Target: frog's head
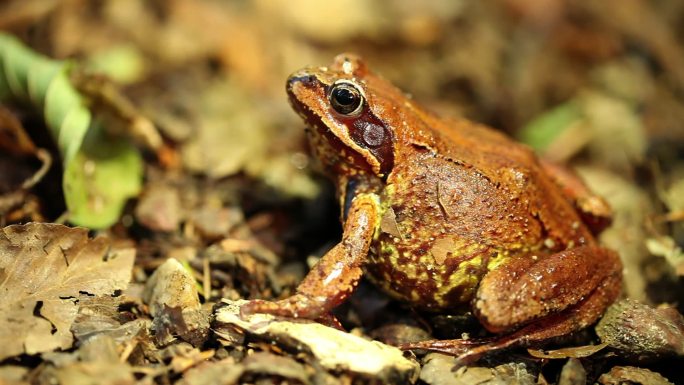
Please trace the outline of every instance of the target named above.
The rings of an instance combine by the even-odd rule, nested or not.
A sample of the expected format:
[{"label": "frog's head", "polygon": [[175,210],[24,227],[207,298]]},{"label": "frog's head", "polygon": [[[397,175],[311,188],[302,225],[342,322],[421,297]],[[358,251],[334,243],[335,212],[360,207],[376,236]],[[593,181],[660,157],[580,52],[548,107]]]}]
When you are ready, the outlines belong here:
[{"label": "frog's head", "polygon": [[391,171],[394,164],[397,130],[402,125],[397,108],[402,108],[406,97],[387,81],[370,72],[364,63],[356,55],[342,54],[336,57],[332,66],[317,68],[306,68],[291,75],[287,81],[287,90],[292,106],[310,127],[309,137],[314,153],[330,171],[339,175],[350,175],[360,173],[370,173],[381,178],[386,177]]}]

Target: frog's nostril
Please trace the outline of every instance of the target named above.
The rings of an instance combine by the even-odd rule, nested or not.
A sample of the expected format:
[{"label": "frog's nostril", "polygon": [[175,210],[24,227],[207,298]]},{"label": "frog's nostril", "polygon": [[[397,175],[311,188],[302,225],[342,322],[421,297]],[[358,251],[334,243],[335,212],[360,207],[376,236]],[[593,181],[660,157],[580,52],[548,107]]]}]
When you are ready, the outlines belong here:
[{"label": "frog's nostril", "polygon": [[315,76],[308,74],[293,74],[288,80],[288,87],[292,87],[295,83],[302,83],[303,86],[312,86],[315,81]]}]

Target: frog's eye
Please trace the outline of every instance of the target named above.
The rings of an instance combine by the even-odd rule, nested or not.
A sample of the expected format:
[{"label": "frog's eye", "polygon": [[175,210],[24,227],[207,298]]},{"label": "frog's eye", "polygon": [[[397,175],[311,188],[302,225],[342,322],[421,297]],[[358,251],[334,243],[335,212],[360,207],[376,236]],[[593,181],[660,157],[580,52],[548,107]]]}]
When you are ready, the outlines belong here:
[{"label": "frog's eye", "polygon": [[347,116],[356,116],[361,112],[364,100],[363,94],[356,85],[347,81],[340,82],[333,85],[329,93],[329,101],[334,110],[340,114]]}]

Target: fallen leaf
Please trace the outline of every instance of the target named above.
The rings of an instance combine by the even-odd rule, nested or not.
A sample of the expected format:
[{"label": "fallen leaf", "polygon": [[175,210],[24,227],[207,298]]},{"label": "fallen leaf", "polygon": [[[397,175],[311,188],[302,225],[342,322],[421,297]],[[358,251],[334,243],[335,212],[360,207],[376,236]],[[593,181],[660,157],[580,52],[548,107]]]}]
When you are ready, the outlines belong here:
[{"label": "fallen leaf", "polygon": [[132,84],[144,78],[148,69],[140,51],[139,47],[129,44],[123,44],[114,46],[98,52],[88,58],[87,66],[90,71],[105,74],[110,78],[120,84]]},{"label": "fallen leaf", "polygon": [[112,249],[104,236],[89,240],[85,228],[72,228],[55,224],[32,223],[24,225],[14,225],[0,229],[0,290],[3,294],[0,298],[0,344],[4,347],[0,352],[0,360],[23,353],[32,354],[71,347],[73,340],[70,328],[78,313],[80,297],[110,295],[116,291],[125,289],[130,279],[135,253],[133,249]]},{"label": "fallen leaf", "polygon": [[124,296],[114,297],[89,297],[81,300],[78,314],[71,327],[71,331],[81,347],[79,351],[82,361],[84,355],[92,356],[92,346],[84,350],[83,347],[92,343],[91,340],[112,340],[119,353],[117,360],[126,361],[134,365],[154,361],[157,354],[157,349],[153,341],[151,333],[152,322],[144,317],[125,322],[127,318],[121,312],[120,307]]},{"label": "fallen leaf", "polygon": [[201,102],[202,109],[198,113],[197,134],[183,145],[181,152],[184,165],[193,172],[200,172],[216,179],[234,174],[242,170],[246,164],[263,155],[266,147],[265,143],[269,138],[265,129],[265,114],[256,112],[251,98],[242,91],[234,82],[224,81],[214,81],[210,87],[203,92]]},{"label": "fallen leaf", "polygon": [[45,58],[24,45],[21,41],[8,34],[0,34],[0,100],[24,103],[41,112],[63,160],[63,185],[66,203],[70,212],[69,221],[93,228],[106,228],[118,219],[126,201],[139,192],[142,176],[142,158],[138,150],[125,140],[106,136],[104,126],[113,124],[102,117],[102,113],[90,110],[86,103],[88,99],[75,88],[68,75],[69,69],[65,62]]},{"label": "fallen leaf", "polygon": [[[2,33],[0,40],[0,100],[29,104],[36,110],[41,112],[62,158],[63,164],[63,188],[71,222],[93,228],[105,228],[114,223],[119,217],[126,201],[139,193],[142,177],[142,157],[135,147],[125,140],[111,135],[106,129],[113,125],[112,119],[107,120],[100,111],[90,109],[86,102],[93,102],[75,88],[69,76],[69,67],[66,62],[53,60],[42,56],[26,46],[16,37]],[[108,104],[100,104],[100,110]]]},{"label": "fallen leaf", "polygon": [[77,385],[88,385],[92,384],[109,385],[132,385],[136,383],[133,373],[133,367],[122,363],[89,362],[85,363],[78,362],[58,369],[55,374],[55,378],[50,383]]},{"label": "fallen leaf", "polygon": [[78,353],[80,361],[85,362],[93,362],[110,363],[112,364],[119,363],[118,347],[116,341],[111,336],[104,334],[98,334],[84,341],[78,348]]},{"label": "fallen leaf", "polygon": [[26,132],[19,119],[7,108],[3,106],[0,106],[0,149],[12,155],[34,155],[37,149],[34,143]]},{"label": "fallen leaf", "polygon": [[382,217],[380,227],[382,231],[391,235],[398,238],[403,239],[396,220],[396,215],[393,209],[390,206],[385,212]]},{"label": "fallen leaf", "polygon": [[642,160],[646,150],[644,129],[637,111],[633,105],[628,102],[605,93],[599,90],[588,90],[578,94],[575,98],[540,115],[521,129],[519,136],[522,141],[530,145],[549,159],[558,162],[564,162],[586,147],[592,155],[592,158],[619,169],[623,169]]},{"label": "fallen leaf", "polygon": [[581,110],[577,102],[571,101],[548,110],[538,116],[530,122],[518,132],[518,136],[521,141],[529,145],[539,152],[543,152],[550,146],[567,130],[571,127],[576,126],[582,118]]},{"label": "fallen leaf", "polygon": [[399,349],[376,341],[370,341],[348,333],[313,322],[281,320],[273,316],[265,314],[256,314],[241,318],[239,307],[247,301],[232,301],[224,300],[222,306],[215,310],[216,322],[213,329],[220,338],[226,329],[232,337],[234,327],[243,330],[247,333],[310,353],[325,368],[332,371],[346,370],[361,375],[376,379],[382,383],[414,383],[418,375],[418,365],[413,361],[406,359]]},{"label": "fallen leaf", "polygon": [[89,297],[79,301],[79,308],[77,316],[72,325],[71,330],[74,335],[79,341],[83,341],[93,335],[112,330],[120,326],[119,317],[119,307],[121,303],[121,297],[114,297],[105,296],[101,297]]},{"label": "fallen leaf", "polygon": [[237,384],[244,371],[244,367],[240,364],[236,364],[232,358],[216,362],[205,362],[184,372],[183,379],[177,384],[182,385],[228,385]]},{"label": "fallen leaf", "polygon": [[289,382],[307,385],[313,383],[312,379],[313,375],[312,371],[307,371],[305,366],[288,357],[279,356],[271,353],[263,352],[257,352],[247,357],[242,363],[245,367],[245,373],[253,373],[258,376],[268,375],[280,377],[285,379]]},{"label": "fallen leaf", "polygon": [[455,241],[455,237],[450,237],[446,236],[438,239],[433,242],[430,252],[438,265],[442,265],[449,255],[453,255],[454,250],[456,250],[457,241]]},{"label": "fallen leaf", "polygon": [[12,365],[3,365],[0,369],[0,383],[5,384],[30,384],[25,378],[29,370],[25,367]]},{"label": "fallen leaf", "polygon": [[555,350],[546,350],[528,349],[528,353],[532,356],[537,358],[550,359],[580,358],[590,356],[603,349],[608,345],[604,343],[605,344],[594,345],[590,345],[575,347],[563,348]]}]

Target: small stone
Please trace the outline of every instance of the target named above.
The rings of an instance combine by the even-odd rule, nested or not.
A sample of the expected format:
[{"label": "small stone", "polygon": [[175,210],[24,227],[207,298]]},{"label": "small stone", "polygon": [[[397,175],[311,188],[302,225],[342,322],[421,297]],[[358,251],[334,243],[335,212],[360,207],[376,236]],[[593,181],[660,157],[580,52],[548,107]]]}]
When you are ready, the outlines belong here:
[{"label": "small stone", "polygon": [[666,356],[684,355],[684,317],[673,308],[653,308],[636,301],[627,299],[618,302],[609,307],[604,316],[596,327],[596,331],[602,341],[623,354],[639,362],[657,360]]}]

